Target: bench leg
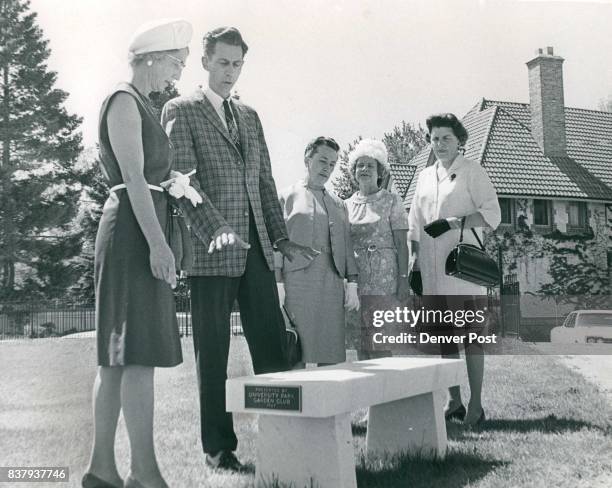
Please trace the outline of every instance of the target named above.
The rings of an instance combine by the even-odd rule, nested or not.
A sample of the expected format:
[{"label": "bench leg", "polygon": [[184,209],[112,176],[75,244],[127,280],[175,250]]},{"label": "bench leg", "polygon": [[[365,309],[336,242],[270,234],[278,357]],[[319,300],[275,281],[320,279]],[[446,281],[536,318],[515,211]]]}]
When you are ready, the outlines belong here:
[{"label": "bench leg", "polygon": [[447,444],[447,437],[444,413],[445,391],[438,391],[370,407],[366,441],[368,455],[382,456],[386,454],[391,455],[405,453],[430,457],[444,457]]},{"label": "bench leg", "polygon": [[257,486],[271,486],[274,479],[296,488],[308,487],[333,488],[356,488],[355,462],[349,414],[344,414],[333,417],[319,418],[265,415],[260,414],[257,441],[256,476]]}]

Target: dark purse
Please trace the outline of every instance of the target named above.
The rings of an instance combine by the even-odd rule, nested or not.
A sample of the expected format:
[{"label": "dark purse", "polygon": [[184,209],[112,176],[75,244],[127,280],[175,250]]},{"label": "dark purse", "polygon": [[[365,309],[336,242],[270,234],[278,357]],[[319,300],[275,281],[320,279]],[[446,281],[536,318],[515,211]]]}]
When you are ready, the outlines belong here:
[{"label": "dark purse", "polygon": [[282,307],[282,313],[285,320],[286,332],[285,354],[288,365],[291,368],[302,361],[302,354],[301,343],[299,335],[289,314],[284,305]]},{"label": "dark purse", "polygon": [[463,243],[463,234],[466,218],[463,216],[461,224],[460,242],[451,252],[447,258],[445,265],[445,270],[446,274],[481,286],[492,287],[498,285],[500,272],[497,263],[487,254],[483,245],[475,230],[471,229],[479,244],[480,248],[474,245]]}]

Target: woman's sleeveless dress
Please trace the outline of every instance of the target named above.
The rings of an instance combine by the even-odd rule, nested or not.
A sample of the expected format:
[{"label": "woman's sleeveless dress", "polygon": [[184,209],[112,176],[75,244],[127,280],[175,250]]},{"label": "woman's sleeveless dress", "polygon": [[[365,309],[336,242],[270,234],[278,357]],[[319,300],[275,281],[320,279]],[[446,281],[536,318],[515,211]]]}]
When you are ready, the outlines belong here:
[{"label": "woman's sleeveless dress", "polygon": [[[150,268],[149,247],[134,215],[126,189],[120,189],[110,193],[104,206],[95,243],[95,279],[98,364],[102,366],[114,366],[135,365],[168,367],[183,362],[172,288],[167,283],[154,277]],[[107,125],[107,112],[112,100],[117,93],[127,93],[135,99],[142,119],[142,140],[144,155],[144,177],[149,184],[156,185],[168,178],[171,164],[169,141],[158,119],[143,96],[129,83],[120,83],[102,105],[99,124],[100,166],[103,173],[111,187],[122,183],[122,175],[109,141]],[[156,213],[163,231],[167,233],[170,213],[167,193],[151,190]]]}]

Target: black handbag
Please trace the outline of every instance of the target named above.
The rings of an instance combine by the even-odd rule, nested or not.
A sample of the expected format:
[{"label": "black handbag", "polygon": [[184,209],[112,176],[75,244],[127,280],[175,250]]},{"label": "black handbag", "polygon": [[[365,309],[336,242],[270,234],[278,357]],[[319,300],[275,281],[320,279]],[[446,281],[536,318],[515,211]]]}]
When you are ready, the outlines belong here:
[{"label": "black handbag", "polygon": [[480,248],[474,245],[463,243],[463,234],[466,218],[463,216],[461,224],[460,242],[451,252],[447,258],[445,265],[445,270],[446,274],[478,285],[489,287],[497,286],[499,284],[500,272],[497,263],[487,254],[483,245],[478,235],[473,228],[471,229],[479,244]]},{"label": "black handbag", "polygon": [[282,309],[283,316],[285,320],[286,330],[285,356],[289,367],[293,367],[302,361],[302,354],[301,343],[299,335],[289,314],[284,305],[283,304]]}]

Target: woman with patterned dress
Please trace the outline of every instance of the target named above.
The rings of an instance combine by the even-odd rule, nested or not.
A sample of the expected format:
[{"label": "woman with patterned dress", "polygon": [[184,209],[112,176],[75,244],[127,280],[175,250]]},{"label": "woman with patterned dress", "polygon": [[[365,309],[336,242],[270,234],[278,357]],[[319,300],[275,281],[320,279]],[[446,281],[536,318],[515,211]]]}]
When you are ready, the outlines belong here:
[{"label": "woman with patterned dress", "polygon": [[[98,371],[94,386],[94,437],[90,463],[81,483],[84,488],[118,487],[135,488],[163,488],[168,486],[160,473],[153,447],[154,367],[171,367],[183,362],[172,290],[176,285],[175,259],[167,242],[169,207],[168,196],[159,185],[170,177],[169,141],[147,97],[152,91],[162,92],[167,84],[179,79],[187,55],[192,33],[191,24],[181,20],[164,20],[145,25],[138,30],[131,41],[129,53],[132,74],[130,83],[120,83],[103,103],[100,115],[99,133],[101,169],[112,190],[104,206],[95,244],[95,276]],[[123,483],[117,470],[114,455],[114,443],[118,417],[122,409],[131,447],[130,473]]]},{"label": "woman with patterned dress", "polygon": [[[284,290],[285,298],[284,302],[285,308],[296,328],[300,338],[302,349],[302,367],[307,363],[316,363],[321,366],[345,361],[345,308],[356,309],[359,304],[357,293],[357,269],[354,258],[345,203],[324,187],[336,164],[339,147],[332,138],[318,137],[309,143],[305,151],[306,178],[294,184],[280,193],[279,198],[287,226],[289,239],[297,243],[308,246],[319,253],[312,259],[298,257],[289,262],[285,257],[282,263],[279,290]],[[345,291],[344,279],[348,280]]]},{"label": "woman with patterned dress", "polygon": [[[385,176],[390,170],[386,148],[381,141],[370,139],[361,140],[349,155],[349,172],[360,188],[346,201],[349,215],[350,231],[357,263],[359,295],[394,295],[400,300],[405,300],[409,296],[407,239],[408,219],[401,197],[382,188],[381,184]],[[366,344],[356,344],[360,360],[372,356]],[[361,336],[359,343],[365,338]]]},{"label": "woman with patterned dress", "polygon": [[[428,130],[427,138],[437,159],[434,164],[423,169],[418,178],[409,216],[410,225],[409,238],[411,245],[410,268],[420,270],[424,298],[431,300],[443,299],[448,307],[458,307],[456,296],[486,296],[486,288],[445,274],[445,262],[452,249],[459,243],[461,220],[465,218],[464,242],[479,246],[470,229],[488,227],[494,229],[500,224],[501,214],[495,189],[484,168],[479,164],[462,156],[461,149],[468,140],[468,132],[455,115],[448,113],[429,117],[426,122]],[[451,387],[449,391],[450,397],[445,413],[446,419],[455,418],[469,425],[477,425],[486,419],[481,402],[481,394],[484,371],[484,357],[482,347],[473,343],[466,351],[466,363],[471,395],[467,410],[463,406],[459,386]],[[444,357],[459,358],[459,349],[455,343],[441,345],[441,352]]]}]

